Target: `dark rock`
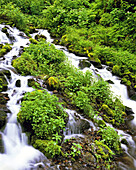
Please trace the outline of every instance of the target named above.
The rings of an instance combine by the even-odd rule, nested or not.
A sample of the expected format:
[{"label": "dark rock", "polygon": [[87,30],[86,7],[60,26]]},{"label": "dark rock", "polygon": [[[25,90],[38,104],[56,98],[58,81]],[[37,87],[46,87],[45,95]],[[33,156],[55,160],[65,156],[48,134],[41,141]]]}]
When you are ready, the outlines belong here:
[{"label": "dark rock", "polygon": [[87,153],[84,153],[83,157],[83,161],[87,164],[97,163],[96,162],[96,158],[89,152],[85,152]]},{"label": "dark rock", "polygon": [[1,69],[0,72],[0,77],[2,77],[6,80],[4,76],[5,74],[8,79],[12,78],[11,77],[11,74],[9,70],[7,70]]},{"label": "dark rock", "polygon": [[6,123],[7,113],[2,110],[0,110],[0,130]]},{"label": "dark rock", "polygon": [[134,114],[134,113],[131,108],[130,108],[126,106],[125,107],[125,113],[128,115]]},{"label": "dark rock", "polygon": [[17,86],[15,87],[21,87],[21,81],[19,80],[17,80],[15,85]]},{"label": "dark rock", "polygon": [[24,51],[24,47],[20,47],[19,52],[19,57]]},{"label": "dark rock", "polygon": [[13,43],[16,39],[15,38],[12,34],[11,34],[9,34],[8,37]]},{"label": "dark rock", "polygon": [[46,40],[47,39],[46,36],[45,36],[41,34],[42,35],[37,34],[36,36],[35,34],[35,39],[37,40],[41,39],[45,39]]},{"label": "dark rock", "polygon": [[106,81],[110,84],[114,84],[114,82],[110,80],[108,80]]},{"label": "dark rock", "polygon": [[129,145],[126,139],[122,139],[121,142],[123,144],[127,145],[128,146]]},{"label": "dark rock", "polygon": [[8,96],[8,94],[6,94],[0,93],[0,104],[6,104],[9,99]]},{"label": "dark rock", "polygon": [[129,96],[131,100],[135,100],[136,102],[136,93],[132,86],[127,86],[128,96]]},{"label": "dark rock", "polygon": [[4,149],[2,137],[2,134],[0,134],[0,153],[4,153]]},{"label": "dark rock", "polygon": [[90,67],[91,65],[91,63],[87,60],[80,60],[79,65],[80,68],[83,69],[86,67]]},{"label": "dark rock", "polygon": [[96,60],[93,58],[89,58],[91,63],[96,67],[100,69],[102,69],[102,67],[101,62]]},{"label": "dark rock", "polygon": [[90,123],[88,121],[81,119],[80,119],[78,120],[77,121],[79,130],[80,128],[80,133],[83,133],[85,130],[90,128]]},{"label": "dark rock", "polygon": [[130,121],[134,119],[134,116],[132,115],[128,115],[127,118],[128,121]]}]

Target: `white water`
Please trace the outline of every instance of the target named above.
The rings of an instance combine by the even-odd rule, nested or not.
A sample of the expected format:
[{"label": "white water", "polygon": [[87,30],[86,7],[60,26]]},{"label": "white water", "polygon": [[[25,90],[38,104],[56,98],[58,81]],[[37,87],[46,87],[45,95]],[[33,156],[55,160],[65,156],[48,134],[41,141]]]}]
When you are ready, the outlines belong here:
[{"label": "white water", "polygon": [[[14,55],[18,55],[20,46],[26,46],[29,42],[27,38],[18,36],[20,32],[16,29],[9,28],[14,36],[15,40],[12,51],[5,55],[6,60],[0,61],[0,68],[10,70],[12,79],[8,80],[9,84],[7,94],[8,92],[10,100],[7,105],[10,110],[12,114],[9,117],[8,122],[4,131],[2,134],[5,148],[5,153],[0,155],[0,166],[1,164],[0,170],[17,170],[22,169],[20,170],[27,169],[35,169],[38,164],[34,163],[39,162],[43,159],[43,155],[32,147],[27,145],[27,137],[22,132],[21,128],[17,122],[16,116],[20,108],[20,101],[24,93],[28,91],[32,91],[33,89],[27,86],[27,80],[31,77],[24,77],[17,75],[15,69],[11,66],[11,62]],[[83,70],[84,72],[88,69],[92,71],[92,73],[99,73],[104,80],[111,80],[115,83],[111,86],[111,90],[116,94],[120,96],[124,104],[125,105],[133,109],[136,118],[136,110],[135,106],[136,102],[131,100],[128,98],[126,86],[120,84],[120,80],[116,76],[112,76],[112,74],[108,71],[107,71],[105,65],[103,69],[95,69],[92,65],[90,68],[86,68]],[[132,164],[133,164],[131,168],[128,166],[121,162],[120,163],[120,167],[125,170],[130,169],[136,169],[136,158],[135,156],[136,146],[135,142],[133,138],[135,137],[121,130],[117,129],[118,134],[122,134],[122,138],[126,139],[129,145],[129,146],[122,144],[122,148],[124,149],[130,160]],[[68,130],[64,134],[66,135],[65,138],[69,138],[73,136],[81,136],[83,137],[77,127],[76,121],[73,112],[75,111],[67,110],[70,118],[67,126]],[[64,51],[64,52],[68,57],[71,61],[74,66],[78,67],[79,61],[87,57],[80,57],[68,52],[66,48],[58,45],[55,45],[56,48]],[[45,30],[39,30],[39,34],[42,34],[46,36],[48,42],[52,43],[54,39],[51,39],[50,34]],[[3,33],[0,36],[1,42],[6,43],[11,41]],[[136,128],[136,122],[134,118],[130,123],[130,128]],[[19,88],[15,86],[16,80],[21,80],[21,87]],[[94,126],[92,122],[90,122],[90,126]],[[37,33],[32,35],[34,37]],[[83,119],[80,115],[80,119]],[[4,27],[0,25],[1,28]]]},{"label": "white water", "polygon": [[[19,36],[20,31],[15,28],[12,28],[8,26],[8,30],[9,32],[15,39],[12,46],[12,50],[4,56],[4,59],[0,61],[0,69],[7,70],[9,70],[11,74],[11,78],[9,80],[6,76],[8,84],[8,90],[4,93],[7,93],[9,98],[9,102],[8,100],[7,105],[8,108],[11,112],[11,114],[8,114],[8,120],[5,128],[3,132],[1,132],[5,151],[4,153],[0,153],[0,170],[21,170],[38,169],[39,164],[40,165],[44,167],[45,166],[41,161],[46,159],[46,157],[39,151],[35,149],[27,144],[27,136],[23,133],[20,125],[17,121],[17,113],[19,112],[21,100],[25,92],[30,92],[34,90],[32,88],[27,86],[28,80],[30,76],[25,77],[18,75],[17,75],[15,70],[11,65],[12,60],[14,55],[18,56],[19,52],[20,46],[26,47],[29,43],[29,39],[24,37]],[[0,24],[0,37],[1,43],[5,44],[6,43],[11,43],[10,39],[5,35],[7,34],[2,33],[1,30],[4,26]],[[16,87],[16,81],[20,79],[20,86],[22,87]]]},{"label": "white water", "polygon": [[[113,94],[119,96],[125,106],[127,106],[130,108],[132,108],[132,110],[135,114],[134,115],[134,119],[128,123],[129,127],[128,128],[136,130],[136,101],[131,100],[129,99],[126,86],[121,84],[120,83],[121,80],[116,76],[113,76],[111,72],[106,69],[108,67],[104,66],[103,65],[103,69],[97,69],[92,65],[91,64],[90,68],[84,68],[83,71],[84,73],[86,70],[90,70],[95,77],[97,73],[98,74],[106,81],[106,80],[110,80],[115,83],[109,86],[111,86],[111,91],[113,91]],[[129,145],[130,146],[127,146],[123,144],[121,145],[124,150],[125,150],[126,154],[129,158],[129,165],[127,165],[128,162],[126,161],[125,163],[121,162],[120,163],[119,162],[120,166],[119,168],[122,170],[129,170],[127,169],[135,170],[136,168],[136,136],[132,136],[126,132],[118,129],[115,130],[117,130],[119,135],[122,135],[121,139],[125,138],[127,141]],[[73,111],[67,110],[67,111],[69,115],[70,119],[67,126],[68,130],[67,134],[65,131],[65,138],[69,138],[80,134],[78,130],[77,130],[75,118],[73,115]],[[75,67],[79,68],[79,64],[80,60],[87,59],[87,57],[76,56],[75,54],[71,53],[68,52],[67,48],[59,45],[55,45],[56,48],[63,51],[67,56],[68,58],[72,63]],[[39,34],[41,34],[47,37],[47,42],[52,43],[53,43],[53,40],[48,32],[48,31],[43,30],[39,30]],[[134,139],[135,137],[135,141]]]}]

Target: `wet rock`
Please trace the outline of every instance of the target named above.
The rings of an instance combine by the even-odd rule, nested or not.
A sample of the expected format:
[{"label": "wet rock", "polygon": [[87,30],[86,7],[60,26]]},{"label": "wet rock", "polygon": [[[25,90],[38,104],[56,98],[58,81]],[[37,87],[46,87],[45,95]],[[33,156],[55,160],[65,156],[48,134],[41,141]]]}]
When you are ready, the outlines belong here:
[{"label": "wet rock", "polygon": [[136,102],[136,93],[132,86],[127,86],[128,96],[129,96],[131,100],[135,100]]},{"label": "wet rock", "polygon": [[97,61],[97,60],[93,58],[89,58],[90,62],[96,67],[100,69],[102,69],[102,66],[100,60]]},{"label": "wet rock", "polygon": [[80,68],[83,69],[86,67],[90,67],[91,65],[91,63],[87,60],[80,60],[79,65]]},{"label": "wet rock", "polygon": [[85,120],[81,119],[79,120],[78,121],[79,128],[81,133],[83,133],[85,130],[90,128],[90,123]]},{"label": "wet rock", "polygon": [[82,161],[83,159],[84,163],[89,164],[96,163],[96,158],[89,152],[85,152],[83,155]]},{"label": "wet rock", "polygon": [[4,75],[6,75],[6,76],[9,80],[11,78],[11,74],[9,70],[0,69],[0,77],[4,77],[5,79]]},{"label": "wet rock", "polygon": [[37,40],[41,39],[45,39],[46,40],[47,39],[46,36],[45,36],[41,34],[42,35],[38,34],[36,35],[35,36],[36,41]]},{"label": "wet rock", "polygon": [[2,110],[0,110],[0,130],[6,123],[7,113]]},{"label": "wet rock", "polygon": [[3,27],[2,30],[3,34],[4,33],[8,36],[9,35],[7,27]]},{"label": "wet rock", "polygon": [[111,80],[107,80],[107,81],[109,84],[113,84],[115,83]]},{"label": "wet rock", "polygon": [[2,138],[2,134],[0,134],[0,153],[4,153],[4,148]]},{"label": "wet rock", "polygon": [[19,52],[19,56],[21,56],[21,55],[24,51],[24,47],[20,47]]},{"label": "wet rock", "polygon": [[128,146],[129,145],[126,139],[122,139],[121,142],[123,144],[127,145]]},{"label": "wet rock", "polygon": [[0,92],[5,91],[7,90],[7,86],[8,84],[6,78],[4,77],[4,73],[3,75],[0,75]]},{"label": "wet rock", "polygon": [[134,114],[134,113],[131,108],[130,108],[126,106],[125,107],[125,113],[128,115]]},{"label": "wet rock", "polygon": [[0,104],[6,104],[9,99],[8,96],[8,94],[6,94],[0,93]]},{"label": "wet rock", "polygon": [[17,86],[15,87],[21,87],[21,81],[19,80],[17,80],[15,85]]},{"label": "wet rock", "polygon": [[127,118],[128,121],[130,121],[134,119],[134,116],[132,115],[128,115]]}]

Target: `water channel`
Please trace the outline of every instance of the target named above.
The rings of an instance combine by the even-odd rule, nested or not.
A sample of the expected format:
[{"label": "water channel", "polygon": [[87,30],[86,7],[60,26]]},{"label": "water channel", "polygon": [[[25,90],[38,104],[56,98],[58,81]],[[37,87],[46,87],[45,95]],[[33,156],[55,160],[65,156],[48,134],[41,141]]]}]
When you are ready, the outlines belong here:
[{"label": "water channel", "polygon": [[[0,40],[2,44],[9,43],[13,44],[12,46],[12,50],[3,57],[0,61],[0,70],[8,70],[11,75],[9,79],[5,74],[8,84],[8,90],[1,93],[8,93],[9,101],[7,102],[7,106],[11,113],[8,113],[8,120],[6,126],[4,130],[0,132],[2,136],[3,141],[4,145],[4,153],[0,153],[0,170],[21,170],[38,169],[40,164],[44,169],[44,165],[42,162],[46,160],[46,157],[39,151],[30,146],[27,141],[27,136],[23,133],[20,125],[17,121],[17,114],[20,108],[21,100],[25,92],[32,92],[34,88],[28,87],[27,82],[28,84],[28,79],[33,78],[30,76],[20,76],[12,66],[11,63],[15,56],[19,57],[20,50],[24,47],[28,46],[30,42],[26,35],[22,32],[15,28],[12,28],[9,26],[6,27],[10,36],[9,38],[5,33],[1,32],[2,28],[6,25],[0,25]],[[95,68],[92,64],[90,67],[85,67],[83,70],[84,73],[87,69],[91,70],[95,77],[98,73],[105,81],[110,80],[114,83],[110,85],[114,94],[119,95],[124,105],[132,109],[134,113],[134,119],[128,122],[128,129],[133,129],[135,132],[136,126],[136,102],[129,99],[126,86],[121,84],[119,77],[113,76],[111,72],[107,70],[107,66],[103,65],[102,69]],[[128,131],[123,131],[119,129],[115,129],[119,132],[117,133],[122,135],[121,139],[125,138],[129,145],[122,144],[122,147],[126,154],[126,156],[121,159],[118,163],[120,170],[136,170],[136,133],[132,134],[128,133]],[[67,125],[66,130],[64,134],[66,139],[75,136],[84,136],[80,132],[79,127],[78,129],[79,124],[75,121],[75,111],[67,109],[66,110],[69,116],[69,121]],[[77,56],[72,53],[69,53],[66,47],[55,45],[56,48],[64,51],[64,52],[75,67],[79,67],[80,61],[86,60],[86,57]],[[46,36],[48,42],[53,43],[53,40],[47,30],[38,30],[38,33],[31,34],[33,38],[37,34],[41,34]],[[82,119],[89,122],[91,127],[96,128],[92,122],[84,118],[80,115],[77,115]],[[20,83],[20,87],[16,87],[16,83],[19,79]]]}]

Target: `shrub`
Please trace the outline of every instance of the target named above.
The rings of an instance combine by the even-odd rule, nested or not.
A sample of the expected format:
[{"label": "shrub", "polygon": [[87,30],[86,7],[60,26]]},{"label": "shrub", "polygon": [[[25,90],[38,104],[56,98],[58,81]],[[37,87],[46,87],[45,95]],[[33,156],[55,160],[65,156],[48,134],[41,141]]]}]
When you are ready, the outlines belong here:
[{"label": "shrub", "polygon": [[18,119],[22,125],[26,123],[31,125],[32,129],[31,129],[34,134],[39,138],[44,139],[51,139],[54,133],[55,134],[57,133],[55,132],[60,132],[65,126],[65,119],[67,116],[67,115],[63,110],[62,106],[57,102],[58,98],[57,97],[52,95],[52,96],[47,92],[45,91],[37,90],[30,93],[26,93],[23,101],[21,105],[22,106],[18,115]]},{"label": "shrub", "polygon": [[119,138],[120,140],[120,137],[114,129],[109,126],[104,129],[101,128],[99,131],[99,132],[102,137],[102,138],[101,142],[105,144],[111,149],[115,151],[116,153],[120,153],[121,151],[121,144]]}]

